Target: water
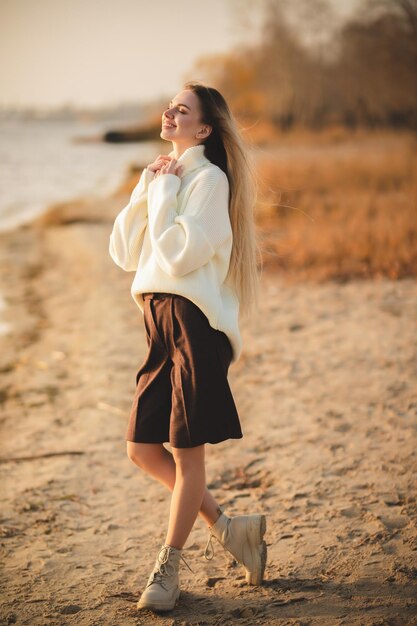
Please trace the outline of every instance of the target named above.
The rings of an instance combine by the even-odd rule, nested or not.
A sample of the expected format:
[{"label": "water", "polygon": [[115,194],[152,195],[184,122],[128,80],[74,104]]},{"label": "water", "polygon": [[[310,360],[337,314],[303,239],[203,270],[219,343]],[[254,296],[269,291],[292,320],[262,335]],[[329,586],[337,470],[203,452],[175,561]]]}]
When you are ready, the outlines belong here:
[{"label": "water", "polygon": [[[87,143],[73,143],[73,137],[87,137],[100,134],[112,128],[122,128],[124,123],[84,123],[73,121],[49,120],[0,120],[0,231],[6,231],[29,221],[46,210],[52,203],[68,200],[79,196],[97,198],[108,195],[124,180],[130,163],[142,165],[152,162],[161,151],[161,142],[152,142],[120,144],[110,144],[101,142]],[[171,143],[166,144],[166,154],[171,150]]]}]

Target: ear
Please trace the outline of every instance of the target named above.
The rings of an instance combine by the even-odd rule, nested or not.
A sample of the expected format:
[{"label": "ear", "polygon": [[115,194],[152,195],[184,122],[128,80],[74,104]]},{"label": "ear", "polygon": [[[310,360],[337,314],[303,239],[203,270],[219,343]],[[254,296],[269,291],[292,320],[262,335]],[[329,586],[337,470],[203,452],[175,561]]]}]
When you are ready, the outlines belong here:
[{"label": "ear", "polygon": [[200,138],[204,138],[208,137],[211,133],[212,131],[212,127],[208,125],[205,125],[199,132],[198,130],[197,137]]}]

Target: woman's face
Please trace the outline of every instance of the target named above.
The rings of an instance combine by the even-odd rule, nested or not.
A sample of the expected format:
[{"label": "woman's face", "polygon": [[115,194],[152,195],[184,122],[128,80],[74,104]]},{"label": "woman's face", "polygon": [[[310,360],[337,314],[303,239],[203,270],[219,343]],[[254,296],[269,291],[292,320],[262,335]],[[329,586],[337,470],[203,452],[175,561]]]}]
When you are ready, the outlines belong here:
[{"label": "woman's face", "polygon": [[189,90],[184,90],[176,95],[168,105],[162,116],[162,129],[160,134],[161,138],[172,141],[179,144],[190,145],[195,145],[208,136],[211,127],[200,122],[200,106],[199,99],[193,91]]}]

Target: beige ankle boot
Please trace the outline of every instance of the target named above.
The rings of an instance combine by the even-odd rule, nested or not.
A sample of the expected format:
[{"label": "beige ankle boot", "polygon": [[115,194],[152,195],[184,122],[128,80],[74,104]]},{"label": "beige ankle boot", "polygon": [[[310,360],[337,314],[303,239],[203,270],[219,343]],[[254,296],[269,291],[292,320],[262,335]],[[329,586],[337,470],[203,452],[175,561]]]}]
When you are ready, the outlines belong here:
[{"label": "beige ankle boot", "polygon": [[[266,520],[265,515],[254,515],[229,517],[222,513],[215,523],[209,528],[210,536],[205,549],[204,555],[207,560],[211,560],[214,555],[214,549],[212,543],[212,537],[214,537],[222,544],[223,548],[230,552],[238,562],[239,562],[245,567],[246,573],[245,579],[249,584],[260,585],[263,579],[267,556],[267,547],[263,537],[266,530]],[[209,557],[208,555],[209,544],[213,553]]]},{"label": "beige ankle boot", "polygon": [[145,608],[157,611],[165,611],[173,609],[180,595],[179,576],[178,574],[180,557],[191,571],[192,571],[182,555],[182,550],[163,544],[160,550],[153,570],[148,579],[145,589],[140,598],[137,604],[137,608]]}]

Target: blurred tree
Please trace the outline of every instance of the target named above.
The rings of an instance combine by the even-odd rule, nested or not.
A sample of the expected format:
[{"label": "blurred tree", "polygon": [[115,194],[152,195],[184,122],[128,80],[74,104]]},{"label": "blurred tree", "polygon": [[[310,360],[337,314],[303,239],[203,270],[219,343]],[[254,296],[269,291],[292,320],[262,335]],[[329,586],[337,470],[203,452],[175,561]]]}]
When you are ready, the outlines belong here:
[{"label": "blurred tree", "polygon": [[[271,121],[280,128],[287,129],[297,124],[320,128],[330,123],[341,123],[351,126],[364,125],[371,126],[384,125],[417,127],[417,0],[364,0],[356,13],[341,26],[327,0],[300,0],[290,3],[284,0],[262,0],[263,13],[257,40],[251,37],[251,43],[242,44],[230,53],[201,58],[186,79],[191,79],[197,75],[223,92],[238,115]],[[241,21],[241,27],[250,23],[247,13]]]},{"label": "blurred tree", "polygon": [[417,8],[417,2],[413,0],[368,0],[355,18],[344,27],[341,37],[340,56],[333,70],[334,79],[339,83],[340,99],[339,106],[344,112],[345,121],[352,124],[412,126],[417,128],[417,39],[415,35]]},{"label": "blurred tree", "polygon": [[237,117],[248,118],[260,116],[265,109],[265,93],[256,89],[256,75],[257,69],[254,59],[255,52],[249,47],[243,47],[227,54],[212,55],[205,57],[200,57],[195,64],[192,72],[185,76],[185,80],[191,80],[196,76],[202,77],[206,81],[221,91],[224,95],[227,101],[231,103],[234,112]]}]

